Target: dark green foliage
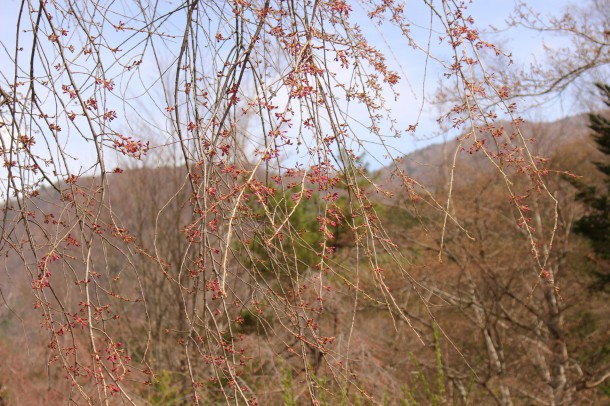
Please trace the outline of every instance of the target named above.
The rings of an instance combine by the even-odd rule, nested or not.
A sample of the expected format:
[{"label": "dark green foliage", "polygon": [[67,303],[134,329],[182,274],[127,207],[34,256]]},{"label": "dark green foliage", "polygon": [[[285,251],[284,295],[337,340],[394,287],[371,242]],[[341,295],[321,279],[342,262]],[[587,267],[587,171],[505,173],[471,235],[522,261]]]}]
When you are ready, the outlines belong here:
[{"label": "dark green foliage", "polygon": [[[589,117],[590,122],[589,126],[595,133],[593,136],[599,150],[606,155],[610,155],[610,121],[608,118],[598,114],[590,114]],[[610,85],[602,84],[595,85],[598,87],[606,105],[610,108]],[[610,176],[610,164],[606,163],[596,163],[599,169],[608,176]]]},{"label": "dark green foliage", "polygon": [[313,267],[319,262],[319,254],[324,238],[323,233],[319,232],[320,225],[318,219],[319,207],[319,198],[316,194],[308,198],[302,198],[298,205],[293,197],[297,193],[296,188],[283,193],[278,190],[268,198],[264,205],[259,202],[254,203],[252,208],[258,223],[249,245],[250,250],[253,254],[253,264],[263,276],[270,273],[275,274],[280,278],[293,276],[297,273]]},{"label": "dark green foliage", "polygon": [[[595,164],[600,171],[605,174],[606,190],[599,190],[595,187],[582,185],[576,185],[581,190],[577,197],[588,206],[588,213],[576,222],[575,232],[587,237],[591,240],[593,248],[597,257],[596,266],[593,272],[597,279],[596,288],[604,291],[610,283],[610,240],[610,198],[608,188],[610,184],[610,164],[606,162],[596,162]],[[600,114],[589,114],[589,127],[594,131],[593,136],[598,148],[606,157],[610,156],[610,120]],[[610,85],[597,84],[605,104],[610,106]]]},{"label": "dark green foliage", "polygon": [[372,204],[365,209],[360,202],[354,202],[352,197],[346,190],[341,188],[320,192],[304,188],[300,184],[283,190],[276,189],[270,192],[263,201],[259,199],[252,199],[249,204],[250,214],[256,221],[251,235],[247,242],[250,254],[248,260],[261,277],[273,276],[278,280],[289,279],[308,270],[317,270],[322,261],[330,259],[336,251],[355,244],[356,235],[354,231],[363,225],[365,215],[378,211],[385,212],[380,204]]}]

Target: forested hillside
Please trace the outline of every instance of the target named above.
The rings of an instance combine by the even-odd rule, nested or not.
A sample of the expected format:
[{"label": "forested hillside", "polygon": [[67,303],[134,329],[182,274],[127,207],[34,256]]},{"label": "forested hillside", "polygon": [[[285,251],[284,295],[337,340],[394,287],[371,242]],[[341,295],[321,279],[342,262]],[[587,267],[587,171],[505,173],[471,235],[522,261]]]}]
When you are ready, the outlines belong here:
[{"label": "forested hillside", "polygon": [[[608,401],[609,388],[602,379],[610,366],[609,312],[606,293],[595,289],[593,251],[587,238],[574,234],[574,225],[586,210],[573,179],[585,184],[599,183],[603,178],[593,164],[603,158],[581,116],[554,123],[524,125],[524,132],[531,140],[533,149],[551,157],[542,163],[550,193],[557,199],[558,222],[534,199],[527,211],[533,219],[529,233],[554,233],[554,248],[541,273],[534,250],[544,251],[550,247],[529,245],[518,213],[503,192],[502,175],[481,169],[482,162],[463,160],[471,151],[455,142],[432,146],[404,157],[403,162],[426,162],[421,173],[404,166],[404,176],[426,179],[429,190],[394,187],[391,178],[397,174],[389,169],[360,173],[380,186],[365,189],[370,205],[363,213],[350,213],[351,195],[339,182],[327,191],[337,197],[328,226],[322,231],[318,218],[329,201],[309,183],[303,203],[295,207],[299,186],[287,180],[280,184],[260,174],[257,188],[240,210],[249,212],[250,223],[238,228],[229,258],[231,271],[225,285],[233,299],[225,309],[217,280],[211,274],[203,286],[197,284],[197,265],[201,258],[187,248],[201,237],[195,234],[183,239],[194,219],[185,187],[188,172],[182,166],[142,167],[109,176],[109,199],[94,229],[102,242],[91,254],[96,264],[89,274],[95,286],[92,304],[103,294],[107,299],[92,306],[95,321],[121,341],[109,341],[100,353],[114,370],[126,375],[123,384],[143,402],[161,405],[180,404],[190,397],[189,370],[201,378],[207,403],[222,402],[221,387],[239,383],[221,382],[211,367],[221,359],[206,358],[197,366],[190,365],[184,353],[184,333],[193,321],[185,308],[203,306],[208,313],[230,312],[233,323],[218,327],[217,336],[192,336],[200,346],[219,346],[236,364],[240,384],[262,404],[307,404],[310,390],[317,392],[322,404],[432,404],[524,404],[542,402],[598,404]],[[80,250],[78,230],[68,228],[70,215],[46,188],[40,190],[30,215],[39,227],[29,232],[62,235],[61,243],[52,248],[55,256],[69,259],[58,271],[50,261],[47,272],[31,281],[42,286],[57,275],[66,281],[51,291],[77,310],[56,323],[57,338],[50,342],[39,316],[29,310],[41,306],[30,299],[18,257],[6,255],[1,285],[5,303],[0,340],[2,398],[12,404],[34,404],[43,397],[46,405],[62,404],[72,385],[54,365],[80,343],[79,332],[85,328],[87,306],[69,292],[90,281],[78,280],[74,252]],[[360,250],[361,229],[373,215],[386,227],[372,232],[384,235],[392,248],[383,251],[373,264]],[[299,240],[264,241],[270,221],[263,206],[291,217],[285,231],[300,235]],[[74,185],[75,195],[63,198],[75,202],[100,186],[95,178],[82,178]],[[446,200],[451,186],[443,182],[454,176],[448,219],[434,206]],[[232,178],[218,178],[217,194],[231,193]],[[516,173],[507,175],[515,190],[528,189]],[[448,172],[425,178],[428,167],[445,168]],[[272,190],[263,201],[257,195],[262,187]],[[128,244],[120,252],[110,249],[121,241]],[[20,236],[27,231],[18,224],[12,233]],[[214,262],[224,261],[221,253],[210,253]],[[352,384],[351,389],[340,387],[344,378]],[[330,264],[320,270],[320,255]],[[453,157],[457,147],[456,164],[443,162]],[[197,299],[191,295],[196,289],[205,293]],[[347,369],[350,375],[336,375]]]},{"label": "forested hillside", "polygon": [[2,0],[0,27],[0,405],[20,405],[502,405],[610,405],[609,281],[610,187],[610,87],[610,0],[581,1],[329,0],[120,0]]}]

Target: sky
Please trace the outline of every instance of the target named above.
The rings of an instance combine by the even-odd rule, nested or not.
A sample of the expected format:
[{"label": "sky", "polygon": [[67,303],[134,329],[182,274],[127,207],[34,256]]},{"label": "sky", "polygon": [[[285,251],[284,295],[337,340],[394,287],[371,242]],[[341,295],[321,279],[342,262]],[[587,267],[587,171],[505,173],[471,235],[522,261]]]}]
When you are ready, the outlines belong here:
[{"label": "sky", "polygon": [[[397,127],[406,128],[411,124],[418,123],[416,135],[406,135],[399,139],[390,139],[389,143],[398,155],[405,154],[434,142],[439,142],[456,135],[451,133],[441,133],[435,121],[439,114],[438,106],[426,102],[422,107],[422,103],[434,96],[436,85],[444,72],[431,60],[426,65],[426,58],[422,54],[416,55],[408,49],[404,40],[390,32],[384,35],[370,24],[367,25],[365,16],[358,2],[351,2],[354,16],[362,21],[365,32],[382,51],[390,49],[388,63],[391,68],[397,70],[403,78],[398,88],[401,97],[394,101],[392,95],[388,93],[387,98],[397,120]],[[501,28],[506,26],[506,21],[514,7],[513,0],[474,0],[467,8],[484,38],[500,46],[505,52],[512,53],[516,63],[525,66],[541,55],[543,44],[560,45],[563,39],[521,29],[514,29],[498,33],[492,33],[491,26]],[[0,86],[5,86],[15,72],[8,56],[14,53],[15,30],[17,14],[20,0],[0,0],[3,5],[0,15]],[[430,14],[421,0],[405,0],[405,8],[411,17],[413,35],[418,42],[425,44],[430,34]],[[80,158],[72,165],[81,166],[74,171],[81,171],[94,161],[92,145],[81,140],[78,135],[72,136],[68,134],[62,142],[74,156]],[[570,2],[566,0],[529,0],[527,4],[543,15],[556,15]],[[555,104],[543,106],[537,110],[537,116],[543,116],[548,121],[571,114]],[[366,144],[368,155],[381,158],[378,162],[372,161],[373,167],[383,164],[384,149],[375,143],[375,138],[367,136],[363,127],[363,137],[371,142]],[[437,26],[433,25],[431,39],[432,52],[442,54],[442,50],[434,48],[438,42]],[[352,114],[357,115],[363,113],[356,109]],[[161,123],[150,123],[161,127]],[[128,122],[125,128],[131,128]],[[26,38],[29,33],[22,33]]]},{"label": "sky", "polygon": [[[395,156],[403,155],[431,144],[453,139],[459,132],[438,128],[437,119],[447,106],[442,107],[429,101],[434,98],[437,86],[446,71],[431,59],[427,63],[423,53],[415,53],[405,44],[405,40],[399,35],[394,35],[390,32],[383,35],[371,25],[362,9],[355,5],[352,10],[362,18],[363,29],[373,40],[373,44],[393,57],[388,57],[388,65],[400,73],[402,80],[398,87],[399,99],[394,101],[391,93],[386,93],[388,101],[397,120],[397,127],[406,128],[413,124],[418,123],[417,131],[413,135],[407,134],[398,139],[388,139],[387,142]],[[504,52],[513,56],[514,65],[526,67],[535,60],[542,62],[541,57],[544,53],[544,45],[557,46],[563,45],[565,39],[547,34],[514,27],[509,30],[502,31],[507,25],[507,21],[515,6],[515,2],[508,0],[474,0],[468,7],[467,13],[473,17],[482,38],[500,46]],[[442,33],[436,19],[432,24],[432,35],[430,35],[430,11],[420,0],[406,0],[405,9],[412,18],[412,35],[418,44],[431,44],[431,52],[444,60],[449,60],[446,48],[438,47],[438,38]],[[560,99],[533,110],[520,112],[526,119],[539,120],[541,116],[546,121],[552,121],[575,113],[569,108],[565,108]],[[572,2],[565,0],[531,0],[526,3],[543,17],[558,15]],[[369,161],[372,168],[387,164],[390,160],[382,158],[386,155],[385,148],[375,144],[376,139],[371,136],[371,143],[366,145],[366,155],[383,159]],[[357,116],[366,112],[362,111],[353,113]],[[527,102],[523,99],[522,106],[526,106]],[[357,154],[361,152],[355,147]]]}]

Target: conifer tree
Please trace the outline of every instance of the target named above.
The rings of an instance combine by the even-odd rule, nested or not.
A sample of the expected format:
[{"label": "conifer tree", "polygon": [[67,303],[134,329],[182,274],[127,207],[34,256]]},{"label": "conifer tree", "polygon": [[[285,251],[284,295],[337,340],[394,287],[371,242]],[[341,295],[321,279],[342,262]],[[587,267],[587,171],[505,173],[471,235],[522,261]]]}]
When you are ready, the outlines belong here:
[{"label": "conifer tree", "polygon": [[[610,164],[608,159],[604,162],[595,162],[596,167],[605,175],[605,191],[593,186],[580,186],[581,190],[578,197],[581,201],[585,202],[588,208],[588,213],[581,218],[576,224],[576,232],[589,238],[592,242],[598,265],[594,271],[597,281],[595,286],[604,291],[610,283]],[[610,157],[610,121],[607,116],[591,113],[589,117],[589,126],[593,131],[592,135],[597,145],[597,149],[607,157]],[[610,107],[610,85],[598,83],[597,87],[600,91],[606,105]]]}]

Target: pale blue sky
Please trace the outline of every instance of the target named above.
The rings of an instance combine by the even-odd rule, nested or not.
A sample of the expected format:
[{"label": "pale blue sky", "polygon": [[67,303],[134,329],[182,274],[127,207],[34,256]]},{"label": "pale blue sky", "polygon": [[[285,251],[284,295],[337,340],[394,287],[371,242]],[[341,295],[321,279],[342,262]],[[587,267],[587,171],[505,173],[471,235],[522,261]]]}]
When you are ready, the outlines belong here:
[{"label": "pale blue sky", "polygon": [[[399,128],[405,128],[410,124],[414,124],[418,117],[422,100],[432,96],[437,82],[442,75],[442,71],[436,63],[430,62],[427,68],[426,86],[422,89],[425,61],[424,56],[415,54],[406,46],[406,42],[393,32],[386,32],[382,35],[370,26],[365,28],[373,40],[382,50],[388,46],[392,49],[392,54],[388,56],[388,64],[404,76],[399,89],[401,97],[398,101],[391,103]],[[474,0],[469,6],[469,11],[475,20],[477,26],[491,42],[498,44],[507,52],[512,53],[517,64],[528,65],[534,56],[540,57],[543,41],[549,44],[558,44],[563,39],[515,28],[500,34],[485,34],[490,26],[503,27],[514,6],[514,0]],[[6,86],[6,79],[10,81],[15,72],[6,53],[12,56],[14,52],[15,27],[20,0],[0,0],[2,11],[0,15],[0,44],[8,49],[0,48],[0,84]],[[443,140],[438,138],[430,140],[428,136],[438,131],[435,121],[438,115],[437,107],[426,103],[422,111],[416,136],[405,135],[399,140],[391,140],[391,146],[401,153],[406,153],[435,141]],[[429,34],[429,12],[420,0],[406,0],[406,10],[410,13],[413,24],[412,33],[418,42],[425,44]],[[558,15],[569,1],[565,0],[532,0],[527,3],[543,15]],[[81,156],[80,165],[87,166],[89,160],[84,156],[92,153],[91,143],[87,144],[81,141],[69,141],[72,154]],[[554,105],[539,113],[547,119],[556,119],[569,113]],[[366,146],[370,155],[381,157],[386,153],[373,143]],[[442,56],[443,50],[436,47],[438,34],[433,33],[431,38],[432,52]],[[355,2],[353,7],[356,17],[361,10]],[[29,56],[29,50],[25,50],[21,57]],[[439,27],[433,25],[433,30]]]},{"label": "pale blue sky", "polygon": [[[398,122],[398,127],[407,128],[409,124],[414,124],[419,116],[419,126],[414,136],[405,135],[400,139],[387,141],[389,145],[394,148],[397,155],[408,153],[431,143],[453,138],[458,132],[451,132],[438,135],[440,131],[436,121],[440,113],[439,106],[429,103],[425,104],[420,114],[421,100],[429,100],[434,96],[437,84],[445,71],[434,61],[428,60],[425,88],[422,87],[426,57],[421,53],[413,53],[401,36],[386,32],[382,35],[369,25],[368,31],[376,46],[384,50],[391,48],[391,52],[387,52],[389,65],[400,72],[403,79],[399,87],[400,99],[391,104]],[[507,27],[507,20],[516,5],[513,0],[474,0],[468,7],[467,16],[471,14],[483,38],[499,46],[505,52],[513,55],[514,66],[528,66],[535,58],[540,62],[544,61],[543,44],[556,46],[563,45],[566,39],[551,35],[513,27],[509,30],[495,33],[491,27],[501,29]],[[412,10],[412,35],[418,44],[425,45],[430,34],[430,10],[419,0],[407,0],[405,8],[407,13]],[[526,118],[530,116],[535,119],[543,117],[547,122],[572,114],[573,110],[563,109],[561,103],[555,102],[527,112],[521,112]],[[560,15],[563,9],[572,2],[566,0],[532,0],[527,3],[543,17]],[[449,48],[438,46],[438,38],[441,34],[438,21],[434,21],[432,25],[433,32],[430,38],[431,53],[438,55],[445,60],[449,60]],[[383,148],[373,144],[367,145],[368,155],[382,157],[386,154]],[[365,16],[362,20],[363,27],[368,27]],[[521,101],[522,106],[528,105],[527,101]],[[358,7],[354,5],[354,12],[359,11]],[[372,162],[373,167],[380,164]]]}]

